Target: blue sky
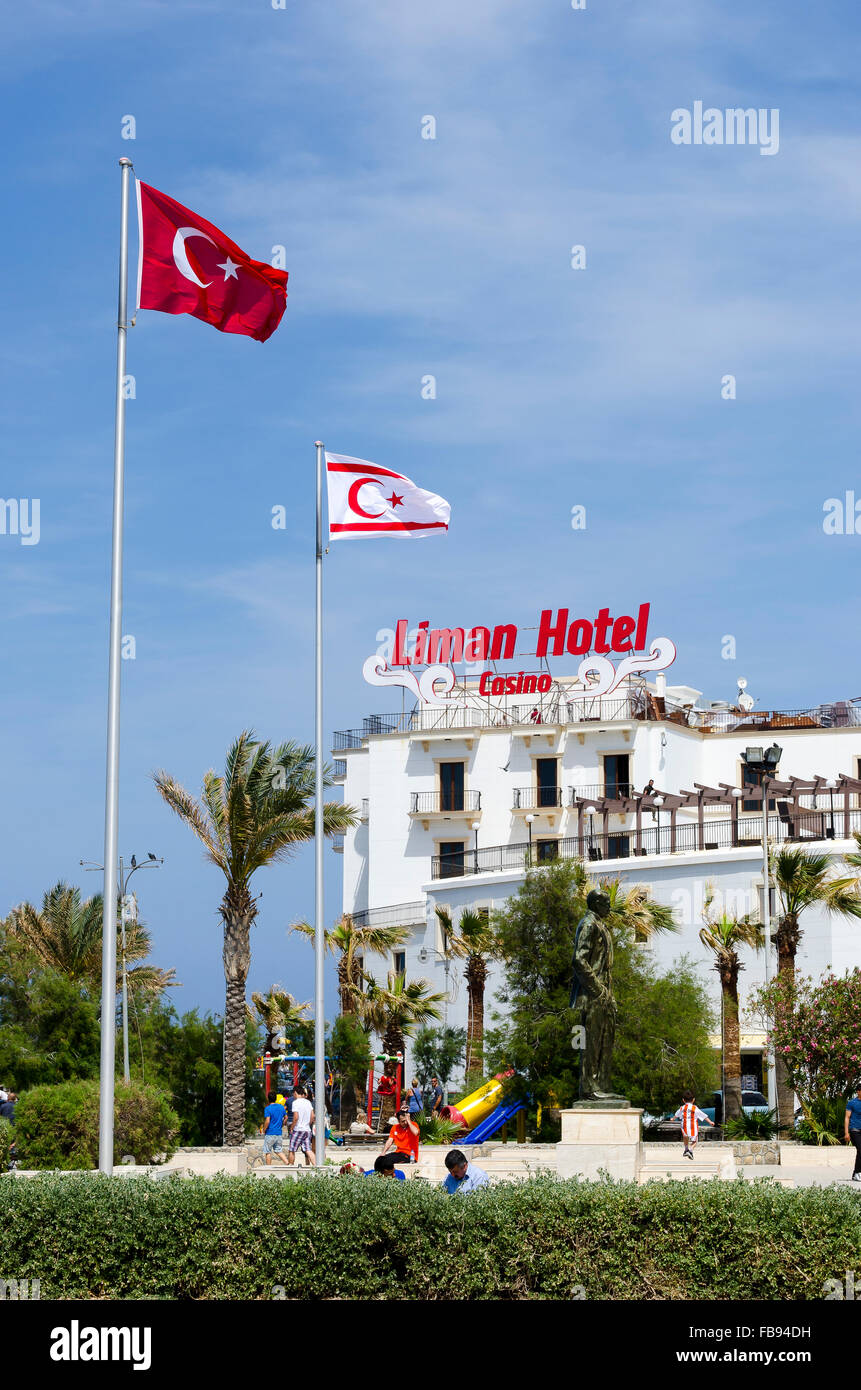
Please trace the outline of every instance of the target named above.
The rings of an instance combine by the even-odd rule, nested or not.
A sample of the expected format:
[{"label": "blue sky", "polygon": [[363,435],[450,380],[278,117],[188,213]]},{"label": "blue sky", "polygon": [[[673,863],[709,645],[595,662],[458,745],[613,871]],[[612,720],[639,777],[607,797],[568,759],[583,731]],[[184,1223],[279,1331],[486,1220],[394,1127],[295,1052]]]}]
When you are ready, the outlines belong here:
[{"label": "blue sky", "polygon": [[[3,795],[0,912],[63,878],[97,890],[98,875],[79,877],[78,859],[101,858],[120,155],[132,156],[139,176],[208,218],[260,260],[283,243],[290,275],[287,314],[268,344],[223,335],[192,319],[142,312],[128,342],[137,395],[128,408],[124,632],[136,636],[137,660],[123,663],[121,851],[165,855],[164,869],[136,878],[159,964],[177,968],[179,1006],[221,1008],[220,876],[158,800],[148,774],[164,766],[193,790],[241,728],[310,742],[313,728],[313,440],[405,472],[453,503],[449,537],[413,545],[366,542],[334,547],[326,562],[327,735],[393,703],[360,678],[377,631],[403,617],[442,624],[535,620],[543,606],[584,614],[652,602],[651,633],[672,636],[680,654],[670,677],[726,699],[742,674],[761,707],[790,708],[861,693],[861,667],[852,612],[861,536],[823,534],[823,502],[861,486],[857,457],[859,414],[859,13],[852,3],[666,3],[548,0],[439,0],[429,4],[235,0],[32,3],[4,15],[3,431],[3,496],[41,499],[39,545],[1,535]],[[285,929],[313,909],[313,850],[260,875],[250,988],[281,982],[304,1000],[313,994],[312,952]],[[771,158],[750,147],[673,145],[670,113],[695,103],[780,110],[780,150]],[[330,920],[340,904],[339,860],[326,850]],[[587,530],[571,531],[572,505],[587,506]],[[586,245],[587,269],[571,270],[571,245]],[[270,528],[275,504],[288,507],[287,530]],[[737,661],[720,658],[723,635],[736,637]],[[724,374],[736,375],[737,399],[720,398]],[[437,377],[437,399],[421,399],[423,375]],[[421,118],[436,118],[437,139],[421,139]],[[124,115],[136,119],[135,141],[119,138]]]}]

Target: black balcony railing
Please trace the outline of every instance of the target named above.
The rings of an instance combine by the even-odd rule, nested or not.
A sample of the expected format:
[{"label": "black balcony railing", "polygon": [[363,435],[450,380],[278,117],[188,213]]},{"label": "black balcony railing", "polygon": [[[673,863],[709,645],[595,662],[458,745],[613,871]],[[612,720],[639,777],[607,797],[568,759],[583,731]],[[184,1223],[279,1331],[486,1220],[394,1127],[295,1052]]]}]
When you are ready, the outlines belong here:
[{"label": "black balcony railing", "polygon": [[347,764],[346,760],[340,759],[333,759],[333,775],[335,778],[342,777],[346,777],[347,769]]},{"label": "black balcony railing", "polygon": [[635,789],[632,783],[625,782],[609,782],[605,784],[592,784],[570,788],[568,805],[574,807],[580,802],[603,798],[613,798],[628,797],[632,795]]},{"label": "black balcony railing", "polygon": [[481,796],[480,791],[452,789],[444,792],[440,791],[414,792],[410,794],[410,814],[457,813],[471,813],[481,810]]},{"label": "black balcony railing", "polygon": [[559,808],[562,804],[562,789],[557,786],[534,786],[513,789],[513,809],[522,810],[549,808]]},{"label": "black balcony railing", "polygon": [[[660,854],[720,851],[761,845],[762,817],[741,817],[736,825],[731,819],[705,822],[701,844],[699,827],[696,821],[679,822],[673,827],[664,813],[659,822],[642,827],[638,846],[636,830],[632,827],[619,831],[564,837],[555,840],[527,841],[463,851],[455,856],[432,856],[432,878],[523,870],[554,858],[608,861]],[[776,843],[822,842],[831,838],[830,810],[794,814],[787,820],[781,814],[768,815],[767,836]],[[846,828],[842,809],[834,815],[834,836],[842,838],[847,827],[850,833],[861,829],[861,810],[850,811]]]}]

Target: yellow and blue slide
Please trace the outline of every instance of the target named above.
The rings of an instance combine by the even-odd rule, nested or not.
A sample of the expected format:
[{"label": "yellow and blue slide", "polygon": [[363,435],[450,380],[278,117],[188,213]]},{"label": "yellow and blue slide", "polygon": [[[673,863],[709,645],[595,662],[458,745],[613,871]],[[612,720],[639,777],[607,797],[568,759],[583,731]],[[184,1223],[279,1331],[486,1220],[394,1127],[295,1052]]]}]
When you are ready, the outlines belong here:
[{"label": "yellow and blue slide", "polygon": [[503,1100],[504,1081],[513,1073],[509,1072],[498,1075],[455,1104],[471,1127],[468,1133],[458,1140],[458,1144],[480,1144],[491,1138],[512,1117],[525,1107],[523,1101],[517,1100],[507,1101]]}]

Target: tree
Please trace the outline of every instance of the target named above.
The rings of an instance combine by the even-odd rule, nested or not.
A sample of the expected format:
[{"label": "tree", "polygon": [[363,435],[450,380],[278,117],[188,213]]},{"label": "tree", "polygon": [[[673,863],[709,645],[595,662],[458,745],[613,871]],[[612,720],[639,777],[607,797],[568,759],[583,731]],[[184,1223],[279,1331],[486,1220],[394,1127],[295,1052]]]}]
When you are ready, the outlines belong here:
[{"label": "tree", "polygon": [[305,1031],[309,1022],[307,1016],[311,1006],[307,1002],[299,1004],[290,993],[284,990],[278,985],[273,985],[265,994],[252,992],[252,1005],[246,1009],[250,1020],[265,1031],[263,1051],[273,1053],[280,1051],[275,1042],[276,1036],[285,1035],[288,1046],[293,1042],[292,1034]]},{"label": "tree", "polygon": [[[203,843],[208,860],[223,872],[227,885],[220,906],[223,929],[223,957],[226,987],[225,1020],[225,1144],[241,1144],[245,1134],[245,1102],[244,1071],[246,1006],[245,989],[250,962],[250,931],[259,910],[249,888],[258,869],[290,857],[299,845],[314,839],[314,748],[287,742],[273,749],[269,743],[260,743],[251,731],[244,731],[229,748],[223,777],[210,770],[204,777],[202,796],[197,800],[163,770],[154,774],[155,785],[162,798]],[[324,804],[324,833],[330,835],[344,831],[358,822],[354,809],[341,803]],[[327,772],[326,785],[331,785],[331,777]]]},{"label": "tree", "polygon": [[[333,927],[324,931],[325,946],[329,952],[338,954],[338,982],[341,1014],[347,1014],[356,1012],[356,994],[362,990],[364,958],[368,955],[385,956],[405,943],[409,936],[409,927],[397,925],[371,926],[356,923],[350,914],[345,914]],[[306,922],[295,922],[291,929],[314,941],[315,927]]]},{"label": "tree", "polygon": [[357,1113],[356,1094],[363,1094],[371,1061],[371,1050],[367,1034],[352,1013],[338,1015],[333,1024],[327,1046],[340,1080],[339,1092],[340,1100],[337,1119],[340,1128],[349,1127]]},{"label": "tree", "polygon": [[[408,980],[404,975],[390,972],[385,986],[378,983],[372,976],[368,976],[366,993],[355,995],[359,1022],[368,1030],[381,1036],[383,1052],[390,1056],[405,1052],[405,1039],[413,1034],[417,1027],[441,1016],[440,1006],[445,1000],[446,995],[430,993],[429,983],[426,979]],[[392,1096],[384,1096],[380,1119],[385,1120],[394,1103]],[[398,1065],[394,1061],[383,1064],[387,1075],[394,1076]]]},{"label": "tree", "polygon": [[738,918],[725,912],[713,914],[714,892],[708,884],[703,915],[705,923],[699,934],[702,942],[713,954],[721,985],[723,1003],[721,1037],[723,1065],[723,1112],[725,1121],[738,1118],[742,1112],[738,977],[743,968],[739,953],[740,947],[748,946],[758,951],[765,945],[763,925],[751,920],[750,913]]},{"label": "tree", "polygon": [[[7,921],[8,931],[26,944],[40,964],[82,987],[90,998],[99,999],[101,995],[103,913],[100,893],[82,902],[80,888],[60,882],[44,894],[41,911],[26,902],[12,910]],[[126,925],[126,961],[128,990],[134,994],[159,994],[166,988],[177,984],[173,970],[163,970],[156,966],[139,964],[151,953],[151,937],[143,923],[133,922]],[[122,988],[122,961],[117,961],[117,993]]]},{"label": "tree", "polygon": [[468,909],[462,910],[455,930],[450,912],[446,908],[436,907],[436,912],[451,954],[466,960],[464,975],[467,983],[468,999],[468,1016],[465,1070],[467,1074],[482,1070],[484,1038],[484,993],[487,975],[488,961],[497,954],[495,934],[487,912]]},{"label": "tree", "polygon": [[715,1083],[715,1058],[708,1034],[715,1019],[704,982],[693,963],[684,956],[674,961],[671,971],[658,975],[650,955],[631,942],[622,942],[617,947],[614,964],[614,987],[619,1019],[614,1052],[612,1076],[614,1089],[654,1115],[677,1107],[683,1090],[689,1089],[700,1096],[713,1090]]},{"label": "tree", "polygon": [[[518,891],[493,918],[500,952],[505,966],[505,982],[497,998],[508,1006],[508,1018],[489,1037],[494,1070],[512,1068],[517,1072],[507,1085],[512,1094],[531,1097],[540,1105],[565,1106],[577,1095],[579,1054],[571,1039],[579,1015],[569,1007],[573,950],[577,927],[586,910],[586,896],[594,881],[579,860],[557,860],[528,872]],[[671,910],[651,902],[645,889],[638,885],[623,889],[616,880],[603,880],[600,885],[611,897],[611,912],[607,920],[619,950],[639,936],[674,927]]]},{"label": "tree", "polygon": [[453,1074],[463,1061],[467,1035],[466,1029],[445,1026],[440,1028],[423,1028],[416,1034],[412,1048],[413,1066],[423,1086],[427,1086],[432,1076],[436,1076],[445,1091]]},{"label": "tree", "polygon": [[[791,992],[795,977],[797,952],[803,934],[800,924],[801,914],[813,905],[820,905],[827,913],[861,919],[861,897],[856,877],[830,877],[831,860],[829,854],[793,847],[780,850],[774,857],[772,872],[778,897],[778,923],[771,940],[776,944],[778,959],[778,974]],[[779,1122],[782,1127],[790,1127],[794,1119],[793,1091],[782,1055],[777,1053],[775,1059]]]},{"label": "tree", "polygon": [[789,1087],[797,1094],[806,1119],[814,1132],[822,1127],[815,1117],[834,1108],[834,1102],[847,1099],[861,1077],[861,971],[857,968],[839,977],[829,972],[816,981],[809,977],[796,977],[790,982],[786,972],[754,992],[754,1004],[770,1021],[770,1037],[776,1056],[782,1060]]}]

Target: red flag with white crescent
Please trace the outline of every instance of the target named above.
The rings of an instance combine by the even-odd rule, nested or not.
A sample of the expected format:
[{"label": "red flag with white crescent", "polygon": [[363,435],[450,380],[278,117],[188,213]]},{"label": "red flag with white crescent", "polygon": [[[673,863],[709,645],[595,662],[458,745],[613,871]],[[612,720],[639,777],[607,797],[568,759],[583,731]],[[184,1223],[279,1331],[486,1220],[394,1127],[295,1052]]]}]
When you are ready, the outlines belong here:
[{"label": "red flag with white crescent", "polygon": [[188,313],[225,332],[246,335],[263,342],[277,329],[286,305],[287,272],[251,258],[215,226],[165,194],[137,180],[139,223],[138,307],[174,314]]},{"label": "red flag with white crescent", "polygon": [[418,487],[405,475],[363,460],[326,452],[325,456],[327,473],[330,539],[375,536],[419,538],[448,531],[451,505],[442,497]]}]

